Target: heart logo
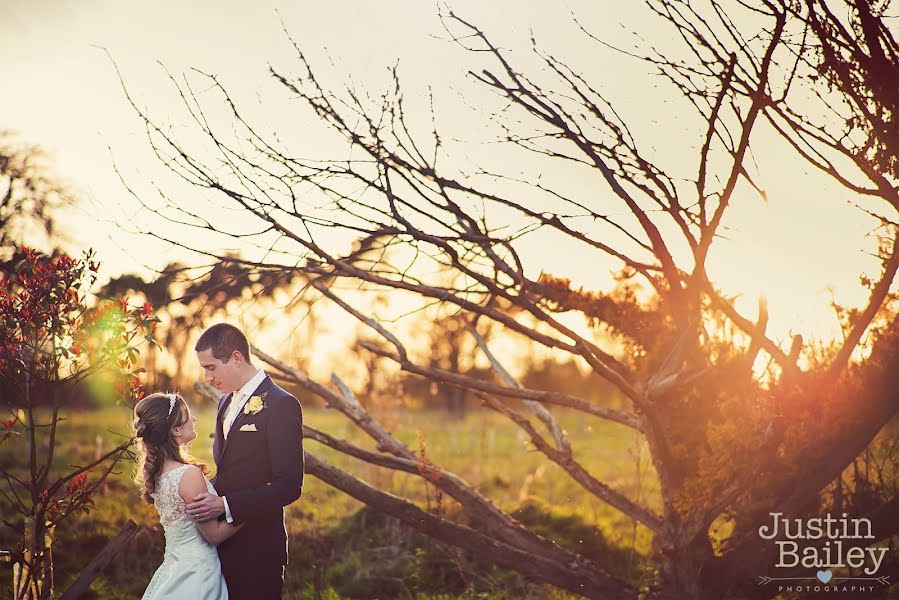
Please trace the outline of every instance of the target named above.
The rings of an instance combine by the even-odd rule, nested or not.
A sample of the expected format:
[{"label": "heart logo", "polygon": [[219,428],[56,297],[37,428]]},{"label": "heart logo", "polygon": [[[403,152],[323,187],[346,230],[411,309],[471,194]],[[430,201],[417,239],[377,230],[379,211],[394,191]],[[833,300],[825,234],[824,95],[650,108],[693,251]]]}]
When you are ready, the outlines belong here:
[{"label": "heart logo", "polygon": [[833,575],[830,570],[824,571],[819,570],[817,573],[817,577],[822,583],[826,584],[832,579]]}]

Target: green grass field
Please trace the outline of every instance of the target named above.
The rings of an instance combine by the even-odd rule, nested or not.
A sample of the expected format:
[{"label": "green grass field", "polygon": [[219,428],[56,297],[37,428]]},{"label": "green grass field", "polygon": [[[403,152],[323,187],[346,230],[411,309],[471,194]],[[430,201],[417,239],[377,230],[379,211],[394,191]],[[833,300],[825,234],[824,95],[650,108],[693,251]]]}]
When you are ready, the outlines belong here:
[{"label": "green grass field", "polygon": [[[514,573],[486,565],[453,548],[430,540],[308,476],[302,498],[287,509],[291,556],[284,598],[567,598],[571,595],[528,582]],[[475,409],[459,420],[441,412],[396,411],[380,416],[398,438],[417,451],[423,438],[429,460],[458,474],[503,508],[550,539],[600,561],[608,570],[636,583],[648,577],[644,559],[651,541],[647,531],[591,496],[533,448],[516,426],[488,409]],[[91,597],[107,599],[139,597],[162,558],[163,540],[154,507],[142,503],[131,479],[135,465],[129,463],[107,483],[92,512],[60,525],[54,547],[58,589],[63,589],[129,518],[146,528],[95,582]],[[573,413],[559,412],[558,417],[569,434],[576,456],[597,478],[658,510],[658,487],[645,448],[641,451],[637,437],[625,428]],[[99,441],[107,448],[129,430],[130,415],[125,408],[71,414],[60,431],[58,466],[83,464],[94,456]],[[419,477],[361,463],[309,440],[305,448],[381,488],[416,500],[421,506],[437,509],[434,498]],[[375,444],[338,412],[315,408],[305,412],[306,424],[371,449]],[[198,436],[190,451],[212,467],[211,450],[212,410],[198,410]],[[16,438],[0,450],[0,461],[7,465],[23,462],[24,440]],[[5,565],[0,580],[0,596],[9,597],[10,569]],[[0,549],[16,544],[7,528],[2,529]],[[459,507],[444,497],[439,509],[453,515]]]}]

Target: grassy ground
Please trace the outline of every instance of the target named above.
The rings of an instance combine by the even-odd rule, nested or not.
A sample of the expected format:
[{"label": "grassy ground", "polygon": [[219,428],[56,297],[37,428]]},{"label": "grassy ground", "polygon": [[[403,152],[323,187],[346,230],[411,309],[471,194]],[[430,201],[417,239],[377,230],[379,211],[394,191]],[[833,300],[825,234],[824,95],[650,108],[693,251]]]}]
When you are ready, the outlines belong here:
[{"label": "grassy ground", "polygon": [[[309,476],[301,499],[287,509],[291,563],[288,567],[285,598],[566,598],[570,596],[546,586],[532,584],[516,574],[482,564],[459,551],[427,539],[391,519],[382,516]],[[396,436],[417,451],[423,442],[430,461],[455,472],[526,524],[559,543],[598,560],[616,575],[637,583],[646,577],[645,557],[651,542],[647,531],[586,493],[557,467],[546,462],[514,425],[483,409],[469,412],[465,418],[455,419],[444,413],[395,411],[382,417]],[[135,465],[129,464],[108,483],[93,512],[60,526],[55,547],[57,586],[63,589],[129,518],[147,528],[93,585],[91,598],[138,598],[161,560],[164,543],[154,508],[142,503],[130,479]],[[598,478],[659,510],[657,484],[648,465],[648,456],[628,429],[576,414],[561,413],[560,418],[571,439],[577,458]],[[60,432],[59,464],[82,464],[96,453],[98,439],[107,448],[128,430],[129,414],[122,408],[73,414]],[[433,495],[418,477],[362,464],[309,441],[307,449],[383,489],[409,497],[426,507],[437,508]],[[305,419],[313,427],[372,449],[374,444],[337,412],[324,410],[306,410]],[[198,411],[198,437],[191,451],[212,466],[211,449],[212,412],[208,409]],[[16,438],[3,447],[0,459],[5,464],[21,462],[24,457],[24,441]],[[0,596],[9,596],[10,572],[5,566],[0,574]],[[0,527],[0,548],[15,545],[9,531]],[[458,507],[445,498],[439,509],[453,514]]]}]

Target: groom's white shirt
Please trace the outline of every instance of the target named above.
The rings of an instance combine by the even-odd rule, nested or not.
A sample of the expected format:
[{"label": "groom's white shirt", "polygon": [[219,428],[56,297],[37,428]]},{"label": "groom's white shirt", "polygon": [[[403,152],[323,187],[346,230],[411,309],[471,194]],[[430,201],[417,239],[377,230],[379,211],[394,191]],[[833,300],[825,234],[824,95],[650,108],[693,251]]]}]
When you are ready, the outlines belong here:
[{"label": "groom's white shirt", "polygon": [[[261,385],[267,375],[264,370],[260,368],[254,376],[243,386],[235,392],[235,396],[240,396],[240,400],[236,404],[232,402],[227,411],[223,423],[223,434],[226,440],[230,428],[236,418],[244,407],[255,390]],[[227,498],[223,497],[226,521],[233,524],[233,520],[228,503]]]}]

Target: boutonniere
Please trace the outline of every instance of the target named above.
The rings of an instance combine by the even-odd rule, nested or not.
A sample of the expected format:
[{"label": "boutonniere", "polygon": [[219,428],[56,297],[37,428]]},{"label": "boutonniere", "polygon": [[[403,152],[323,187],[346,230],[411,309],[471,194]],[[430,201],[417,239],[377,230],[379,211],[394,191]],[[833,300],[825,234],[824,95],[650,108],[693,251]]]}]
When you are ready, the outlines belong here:
[{"label": "boutonniere", "polygon": [[244,408],[244,414],[251,415],[257,414],[266,407],[265,400],[269,392],[265,392],[260,395],[251,396]]}]

